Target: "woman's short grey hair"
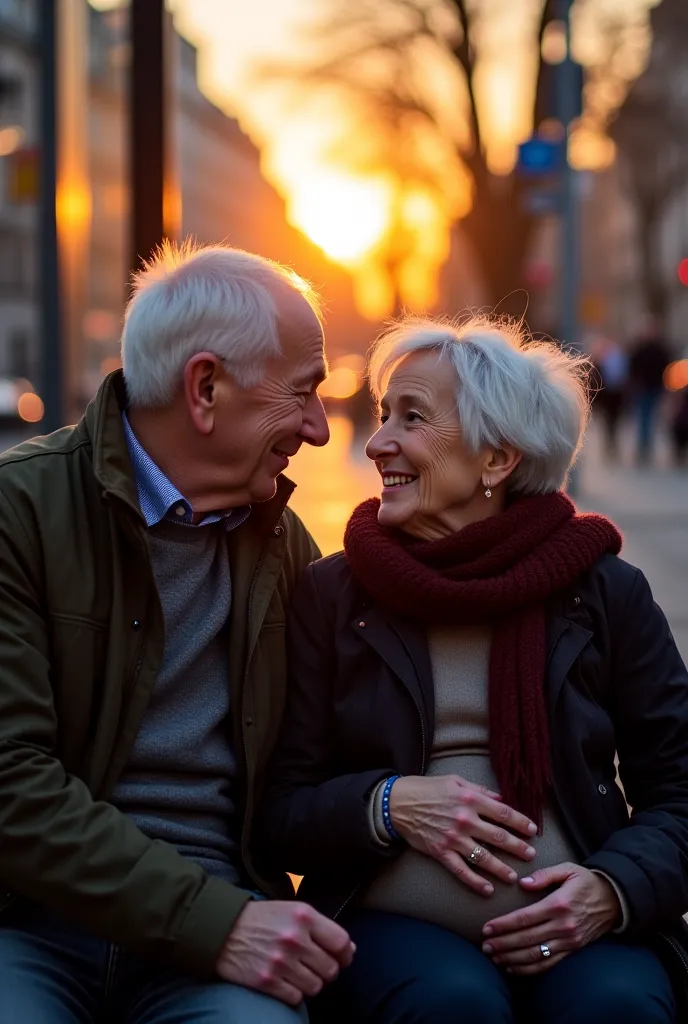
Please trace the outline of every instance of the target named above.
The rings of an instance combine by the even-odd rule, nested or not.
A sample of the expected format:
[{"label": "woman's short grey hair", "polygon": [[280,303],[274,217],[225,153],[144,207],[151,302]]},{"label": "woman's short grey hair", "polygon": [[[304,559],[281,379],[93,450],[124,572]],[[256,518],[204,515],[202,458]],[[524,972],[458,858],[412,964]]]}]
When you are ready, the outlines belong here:
[{"label": "woman's short grey hair", "polygon": [[520,324],[478,315],[459,321],[405,318],[384,332],[372,346],[368,377],[374,394],[379,401],[395,368],[407,355],[431,349],[453,366],[456,376],[456,403],[463,439],[470,452],[476,453],[483,447],[498,447],[509,443],[523,456],[510,479],[510,491],[523,494],[544,494],[561,488],[580,448],[589,417],[590,405],[586,383],[588,361],[561,349],[556,343],[536,342]]},{"label": "woman's short grey hair", "polygon": [[188,242],[181,245],[165,243],[134,278],[133,293],[126,310],[122,340],[122,360],[128,396],[132,406],[159,407],[170,403],[182,380],[185,365],[197,352],[208,351],[217,356],[241,387],[253,387],[262,381],[267,360],[280,354],[276,297],[290,289],[301,294],[320,320],[319,300],[311,286],[288,268],[262,257],[224,245],[201,246]]}]

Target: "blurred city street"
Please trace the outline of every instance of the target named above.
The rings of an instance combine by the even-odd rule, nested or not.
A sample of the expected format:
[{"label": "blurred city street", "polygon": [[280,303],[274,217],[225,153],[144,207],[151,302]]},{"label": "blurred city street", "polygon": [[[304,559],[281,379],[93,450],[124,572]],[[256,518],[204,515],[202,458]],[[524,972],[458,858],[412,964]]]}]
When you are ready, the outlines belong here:
[{"label": "blurred city street", "polygon": [[629,430],[623,433],[621,459],[618,464],[608,464],[602,458],[599,434],[593,424],[589,432],[583,455],[580,492],[577,499],[582,507],[609,515],[620,528],[624,536],[623,557],[643,570],[650,582],[656,599],[669,619],[676,641],[684,659],[688,659],[688,606],[686,600],[686,581],[688,577],[688,470],[673,467],[660,437],[658,446],[656,466],[637,468],[632,463],[632,438]]}]

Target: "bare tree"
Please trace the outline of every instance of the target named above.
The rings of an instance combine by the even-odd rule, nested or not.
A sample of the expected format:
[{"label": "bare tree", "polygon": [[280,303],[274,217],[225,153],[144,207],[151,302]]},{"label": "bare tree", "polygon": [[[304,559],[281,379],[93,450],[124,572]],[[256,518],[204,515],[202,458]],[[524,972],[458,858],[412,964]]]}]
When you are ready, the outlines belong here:
[{"label": "bare tree", "polygon": [[[318,57],[306,65],[263,68],[262,77],[292,78],[301,88],[339,89],[356,106],[360,130],[354,143],[350,138],[341,141],[336,157],[366,171],[383,167],[395,174],[401,189],[419,183],[428,191],[445,193],[458,183],[470,198],[458,213],[479,274],[491,302],[507,313],[522,314],[524,304],[522,271],[534,221],[524,202],[524,183],[517,174],[494,174],[488,163],[487,148],[479,115],[475,87],[479,50],[477,37],[486,18],[500,15],[490,0],[330,0],[326,16],[310,36]],[[555,17],[553,0],[536,0],[533,43],[536,48],[549,21]],[[391,225],[388,263],[391,276],[405,255],[404,235],[398,223]],[[540,63],[535,109],[542,109],[546,69]],[[456,197],[449,197],[450,203],[456,210]]]},{"label": "bare tree", "polygon": [[[398,179],[399,192],[420,183],[427,192],[441,192],[442,204],[460,224],[489,300],[504,312],[519,315],[524,309],[523,272],[535,221],[525,201],[528,186],[517,173],[495,174],[491,168],[477,100],[477,86],[486,28],[504,20],[506,0],[317,0],[321,24],[309,33],[314,59],[297,65],[263,68],[263,76],[295,83],[301,101],[330,90],[340,91],[357,110],[358,126],[340,139],[336,159],[364,171],[388,170]],[[603,0],[575,0],[574,13],[586,51],[586,101],[581,126],[600,136],[647,58],[647,10],[640,4],[611,6]],[[561,9],[556,0],[519,0],[517,13],[527,32],[517,42],[506,40],[505,50],[528,45],[539,58],[543,36]],[[536,130],[551,101],[553,68],[538,60],[533,125]],[[393,278],[406,257],[407,243],[399,218],[393,219],[388,240],[388,270]],[[685,0],[663,0],[662,7],[672,3],[688,7]]]}]

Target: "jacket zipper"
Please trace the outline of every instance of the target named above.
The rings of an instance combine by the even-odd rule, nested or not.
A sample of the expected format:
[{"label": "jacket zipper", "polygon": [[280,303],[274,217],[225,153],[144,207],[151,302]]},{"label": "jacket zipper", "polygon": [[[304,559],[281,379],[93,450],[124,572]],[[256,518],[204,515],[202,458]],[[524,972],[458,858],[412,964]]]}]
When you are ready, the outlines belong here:
[{"label": "jacket zipper", "polygon": [[[247,659],[242,681],[239,704],[242,744],[243,762],[248,794],[248,759],[246,745],[243,739],[244,717],[244,704],[246,687],[249,671],[248,644],[250,636],[251,612],[256,582],[265,559],[269,545],[269,537],[264,544],[254,571],[250,586],[247,607],[247,627],[246,632],[247,648],[246,653]],[[274,523],[278,524],[287,506],[286,501]],[[242,826],[242,837],[246,828],[246,812],[245,810]],[[251,875],[244,863],[243,867],[246,874]],[[268,894],[274,896],[273,892]],[[261,880],[261,885],[265,885]]]},{"label": "jacket zipper", "polygon": [[[404,686],[413,702],[417,712],[420,724],[422,748],[421,769],[421,775],[425,775],[426,759],[426,739],[423,716],[420,707],[416,698],[410,689]],[[413,658],[403,638],[396,629],[393,630],[404,647],[411,663],[413,664]]]},{"label": "jacket zipper", "polygon": [[333,920],[337,920],[337,919],[345,909],[357,893],[363,884],[361,881],[351,892],[347,897],[344,902],[336,912],[333,916]]},{"label": "jacket zipper", "polygon": [[[267,552],[268,544],[267,540],[263,547],[258,561],[253,574],[249,590],[249,594],[247,608],[247,627],[246,631],[247,651],[247,659],[241,687],[240,700],[241,731],[243,736],[244,710],[244,703],[246,687],[249,672],[248,657],[248,645],[250,637],[250,631],[252,604],[254,595],[255,585]],[[244,766],[248,776],[248,761],[245,742],[243,745]]]},{"label": "jacket zipper", "polygon": [[423,717],[418,702],[413,694],[407,689],[408,692],[416,708],[420,724],[422,746],[421,769],[420,775],[425,775],[426,761],[426,741]]}]

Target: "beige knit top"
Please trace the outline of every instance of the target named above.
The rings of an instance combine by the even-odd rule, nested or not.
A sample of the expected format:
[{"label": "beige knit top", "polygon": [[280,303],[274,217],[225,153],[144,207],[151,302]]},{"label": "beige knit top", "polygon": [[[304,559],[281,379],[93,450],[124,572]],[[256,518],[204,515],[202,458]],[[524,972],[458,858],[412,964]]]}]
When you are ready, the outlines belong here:
[{"label": "beige knit top", "polygon": [[[431,630],[428,637],[435,692],[436,718],[435,732],[427,775],[456,774],[494,790],[498,789],[489,758],[488,713],[488,671],[490,636],[486,629],[448,628]],[[518,884],[510,885],[485,874],[496,889],[491,897],[483,897],[470,890],[437,861],[409,847],[394,861],[389,863],[364,894],[360,905],[429,921],[451,929],[475,944],[481,944],[483,925],[489,920],[542,898],[542,893],[529,895]],[[529,840],[538,855],[529,863],[504,854],[499,856],[522,877],[536,869],[575,859],[574,850],[563,830],[553,807],[545,806],[543,821],[543,834]]]}]

